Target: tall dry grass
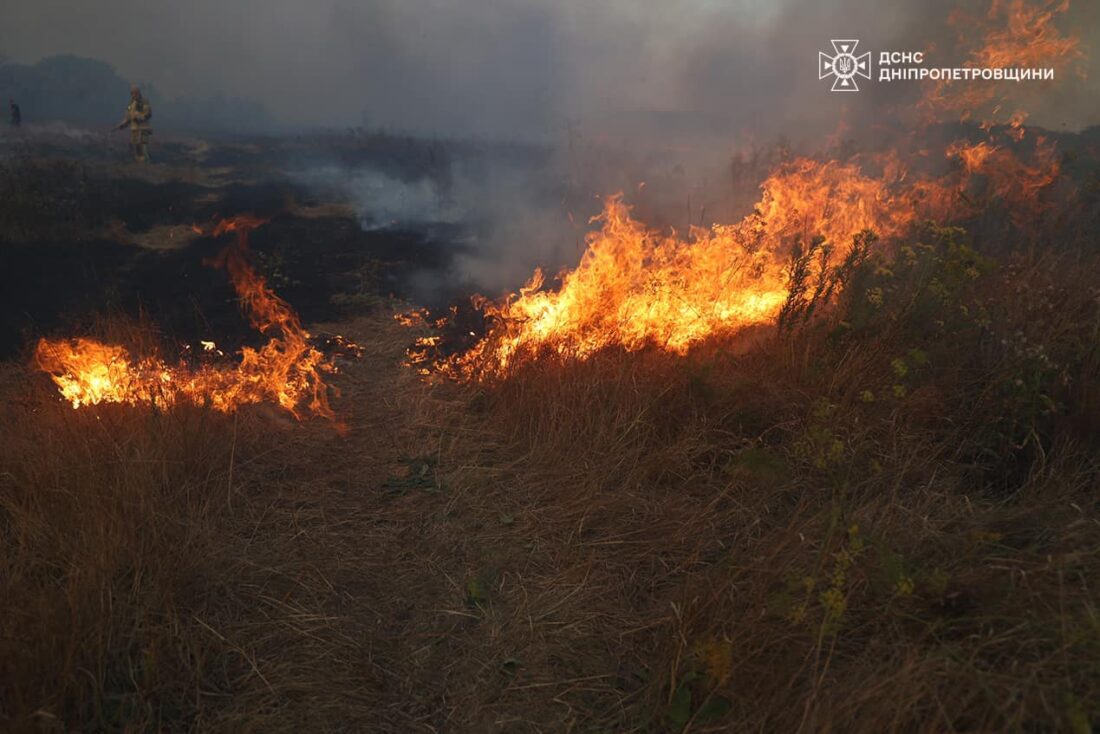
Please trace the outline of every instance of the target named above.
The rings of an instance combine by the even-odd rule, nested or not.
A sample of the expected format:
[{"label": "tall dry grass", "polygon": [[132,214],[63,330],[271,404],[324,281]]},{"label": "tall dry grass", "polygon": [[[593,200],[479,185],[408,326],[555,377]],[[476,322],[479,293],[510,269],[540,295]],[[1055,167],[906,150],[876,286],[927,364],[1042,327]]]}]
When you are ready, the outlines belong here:
[{"label": "tall dry grass", "polygon": [[1096,259],[1080,256],[1018,256],[998,263],[979,256],[960,231],[932,229],[919,244],[844,272],[841,296],[775,334],[712,341],[682,359],[657,352],[601,354],[584,363],[561,363],[549,355],[521,366],[502,382],[467,391],[449,423],[433,411],[442,437],[441,460],[462,510],[493,533],[493,545],[466,559],[475,605],[487,620],[459,643],[483,673],[449,691],[463,731],[499,726],[650,731],[1085,731],[1100,715],[1100,628],[1095,585],[1100,434],[1097,430],[1100,312]]},{"label": "tall dry grass", "polygon": [[210,579],[218,575],[217,528],[227,500],[234,446],[231,422],[199,410],[135,411],[116,406],[78,412],[59,402],[41,382],[43,377],[8,367],[4,376],[0,460],[0,530],[3,536],[0,631],[4,652],[0,657],[0,677],[5,683],[1,717],[19,726],[65,727],[80,721],[93,728],[108,729],[125,724],[137,729],[159,727],[165,715],[189,718],[202,709],[204,692],[225,688],[224,648],[215,638],[197,633]]},{"label": "tall dry grass", "polygon": [[[23,362],[3,364],[0,374],[0,696],[0,729],[18,731],[219,731],[364,730],[377,720],[381,649],[398,657],[404,645],[378,630],[396,615],[385,612],[396,567],[384,555],[403,551],[394,540],[410,516],[384,524],[376,521],[394,441],[379,431],[397,431],[401,420],[378,396],[393,394],[403,342],[375,339],[354,373],[342,376],[343,416],[353,423],[345,432],[328,421],[298,422],[272,406],[252,406],[232,416],[184,403],[168,409],[104,405],[74,410],[60,400],[48,377]],[[96,336],[148,353],[160,339],[150,327],[113,317],[97,326]],[[354,325],[343,332],[359,339]]]},{"label": "tall dry grass", "polygon": [[1085,730],[1100,714],[1100,628],[1096,613],[1099,368],[1097,262],[1086,257],[1030,255],[994,262],[975,253],[958,230],[929,230],[920,244],[850,266],[836,296],[812,309],[790,308],[783,327],[711,341],[685,356],[607,351],[582,364],[534,360],[495,385],[425,388],[396,366],[406,335],[375,320],[345,332],[368,349],[341,377],[344,435],[258,409],[227,417],[185,405],[166,411],[105,406],[76,412],[58,401],[46,377],[10,363],[0,375],[0,725],[7,729],[494,731],[920,731]]},{"label": "tall dry grass", "polygon": [[[200,406],[182,404],[169,408],[102,405],[75,410],[60,400],[50,380],[27,360],[4,366],[0,381],[0,548],[0,722],[9,729],[130,731],[255,727],[268,729],[286,717],[279,713],[288,690],[299,687],[286,640],[293,637],[290,605],[268,604],[277,610],[266,625],[252,618],[281,576],[298,572],[285,546],[256,539],[259,515],[281,523],[284,514],[273,507],[286,485],[271,475],[279,470],[278,452],[299,439],[294,421],[263,407],[230,417]],[[96,334],[144,354],[153,353],[161,338],[150,325],[116,317],[99,320]]]}]

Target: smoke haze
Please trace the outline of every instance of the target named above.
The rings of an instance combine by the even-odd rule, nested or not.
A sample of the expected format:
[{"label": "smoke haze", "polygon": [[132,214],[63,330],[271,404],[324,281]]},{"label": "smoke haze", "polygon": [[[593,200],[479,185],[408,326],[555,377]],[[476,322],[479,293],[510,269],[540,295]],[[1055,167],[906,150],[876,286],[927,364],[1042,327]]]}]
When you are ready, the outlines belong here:
[{"label": "smoke haze", "polygon": [[[744,141],[781,133],[797,137],[828,133],[842,117],[862,121],[908,99],[897,85],[874,85],[859,95],[832,95],[816,77],[816,54],[833,38],[860,38],[866,50],[936,48],[939,60],[949,59],[956,34],[945,23],[954,8],[988,8],[988,2],[883,2],[871,0],[686,0],[678,3],[632,0],[464,0],[218,0],[103,0],[79,4],[68,0],[13,0],[0,7],[0,53],[23,64],[56,54],[73,54],[107,61],[132,82],[152,83],[167,98],[231,97],[256,100],[287,126],[336,128],[362,125],[437,135],[546,140],[578,127],[609,138],[652,135]],[[1087,77],[1044,92],[1042,109],[1033,110],[1032,122],[1053,127],[1082,128],[1098,119],[1095,61],[1083,62]],[[1100,7],[1079,0],[1058,23],[1064,32],[1079,35],[1087,48],[1100,33]]]},{"label": "smoke haze", "polygon": [[[319,189],[338,190],[355,205],[364,228],[462,222],[469,233],[469,245],[446,277],[495,294],[519,286],[537,264],[553,269],[575,263],[601,197],[622,190],[647,223],[684,229],[690,224],[737,221],[751,204],[768,162],[740,160],[742,152],[765,148],[780,138],[816,148],[845,137],[867,144],[896,138],[911,129],[921,84],[868,82],[859,94],[835,94],[817,76],[817,56],[833,38],[858,38],[877,68],[879,50],[925,50],[929,66],[954,66],[964,61],[967,28],[949,24],[953,12],[983,18],[992,0],[681,0],[462,0],[98,0],[9,0],[0,7],[0,53],[20,65],[63,53],[104,61],[118,71],[103,116],[117,117],[126,101],[124,80],[151,86],[172,105],[158,105],[158,125],[222,114],[218,129],[262,129],[254,118],[262,112],[284,130],[359,127],[449,138],[526,141],[542,144],[548,153],[535,164],[497,160],[467,169],[458,161],[443,181],[398,179],[368,166],[344,166],[321,160],[307,166],[300,180]],[[1060,32],[1080,38],[1084,56],[1054,82],[1019,84],[1009,90],[1027,98],[1028,123],[1062,131],[1100,123],[1100,71],[1090,49],[1100,37],[1100,3],[1075,0],[1056,21]],[[49,100],[58,110],[84,102],[75,98]],[[993,0],[1002,11],[1020,0]],[[441,282],[424,282],[425,292],[441,287]]]}]

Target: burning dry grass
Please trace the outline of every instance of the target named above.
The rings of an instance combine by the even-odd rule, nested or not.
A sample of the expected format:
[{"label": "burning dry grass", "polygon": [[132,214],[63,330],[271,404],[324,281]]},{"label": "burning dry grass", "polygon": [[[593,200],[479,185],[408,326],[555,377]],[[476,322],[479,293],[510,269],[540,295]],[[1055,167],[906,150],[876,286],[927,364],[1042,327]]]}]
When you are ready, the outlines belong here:
[{"label": "burning dry grass", "polygon": [[[214,236],[236,232],[236,245],[225,248],[212,264],[227,269],[242,309],[256,329],[270,338],[262,348],[242,347],[239,364],[170,365],[155,355],[155,350],[142,350],[133,355],[122,346],[86,338],[66,339],[40,339],[34,356],[38,366],[52,377],[62,395],[75,408],[102,403],[166,406],[181,402],[207,404],[222,412],[233,412],[243,405],[265,402],[275,403],[298,417],[304,413],[333,418],[323,374],[335,371],[332,361],[312,345],[310,333],[303,328],[293,307],[274,293],[248,262],[248,232],[265,222],[248,214],[220,221],[211,231]],[[216,344],[208,341],[207,348],[215,350]]]},{"label": "burning dry grass", "polygon": [[[1011,219],[1021,233],[1042,229],[1060,164],[1053,148],[1036,138],[1029,158],[1017,156],[1021,126],[1005,140],[959,143],[945,151],[951,169],[938,179],[910,175],[895,154],[827,161],[787,157],[765,178],[755,210],[738,223],[679,235],[648,230],[612,198],[579,266],[550,291],[533,286],[508,301],[481,304],[490,332],[472,350],[425,363],[462,381],[426,386],[398,365],[406,337],[400,327],[379,318],[349,332],[368,352],[340,378],[342,434],[323,422],[295,423],[265,404],[330,416],[321,360],[297,318],[231,251],[226,264],[259,329],[279,334],[264,349],[243,352],[240,367],[194,371],[126,355],[156,355],[141,338],[107,339],[134,349],[108,352],[85,383],[60,347],[37,356],[77,411],[50,394],[43,375],[9,367],[0,378],[0,592],[0,723],[14,728],[457,731],[918,731],[1085,730],[1100,717],[1100,629],[1091,579],[1097,568],[1100,266],[1085,256],[1009,257],[999,264],[973,250],[962,230],[917,225],[925,216],[947,222],[983,216]],[[1039,36],[1057,41],[1043,15]]]},{"label": "burning dry grass", "polygon": [[[935,175],[912,168],[925,153],[907,158],[896,152],[850,156],[846,159],[784,157],[760,184],[757,204],[736,223],[690,228],[687,234],[655,229],[635,218],[620,194],[608,197],[585,240],[587,246],[576,268],[564,270],[550,283],[539,269],[519,292],[495,301],[476,295],[471,304],[488,329],[463,350],[447,342],[447,331],[456,331],[459,311],[431,322],[437,332],[421,338],[408,360],[424,374],[476,381],[501,377],[523,361],[543,359],[582,360],[609,346],[635,351],[652,346],[679,355],[710,339],[779,320],[817,300],[827,302],[840,291],[834,275],[868,256],[882,256],[916,235],[923,223],[975,222],[983,216],[1013,223],[1012,237],[1036,242],[1052,214],[1073,210],[1075,195],[1071,186],[1056,192],[1054,184],[1061,181],[1061,166],[1053,144],[1038,135],[1016,151],[1001,133],[979,143],[958,140],[944,149],[945,170]],[[816,281],[807,291],[791,291],[793,277]],[[399,316],[408,326],[424,322],[422,311]]]},{"label": "burning dry grass", "polygon": [[8,370],[4,380],[2,525],[4,534],[2,639],[3,643],[4,716],[26,725],[33,721],[49,729],[78,721],[105,729],[124,721],[154,727],[165,709],[181,713],[202,707],[202,691],[223,688],[232,673],[218,670],[225,647],[203,634],[193,614],[208,604],[211,581],[221,576],[216,536],[226,495],[233,444],[229,426],[198,410],[138,414],[123,408],[74,413],[41,391],[26,395],[28,376]]},{"label": "burning dry grass", "polygon": [[[479,619],[449,643],[449,661],[473,657],[476,674],[457,677],[449,691],[458,729],[595,727],[616,730],[996,731],[1037,726],[1071,729],[1095,718],[1097,633],[1094,548],[1100,537],[1095,517],[1097,352],[1088,340],[1096,327],[1095,263],[1018,261],[953,283],[946,275],[973,258],[950,236],[932,249],[868,265],[868,276],[841,310],[798,329],[795,337],[766,338],[751,347],[714,339],[679,358],[654,347],[635,354],[606,349],[583,361],[531,360],[501,382],[465,389],[470,413],[443,427],[442,465],[451,467],[452,509],[493,539],[491,548],[464,546],[468,607]],[[865,299],[884,279],[895,281],[874,304]]]},{"label": "burning dry grass", "polygon": [[940,231],[892,259],[871,259],[846,275],[842,302],[811,315],[793,311],[784,332],[706,340],[680,356],[657,349],[601,349],[584,361],[526,361],[501,382],[426,387],[398,366],[406,332],[381,318],[347,330],[369,350],[339,378],[344,436],[324,421],[297,423],[276,410],[252,405],[232,416],[182,403],[164,410],[109,404],[74,411],[54,396],[44,375],[9,369],[3,380],[2,533],[3,716],[6,724],[183,729],[555,730],[590,727],[619,731],[794,730],[1005,730],[1019,725],[1070,728],[1097,715],[1095,555],[1097,316],[1094,263],[1086,260],[990,264],[964,245],[957,232]]},{"label": "burning dry grass", "polygon": [[[58,399],[40,373],[6,365],[0,383],[2,445],[0,449],[0,592],[0,727],[18,730],[286,729],[307,723],[329,729],[364,718],[373,689],[368,628],[377,618],[359,606],[353,615],[343,602],[354,579],[339,574],[372,534],[351,485],[371,481],[374,466],[385,466],[369,434],[342,438],[327,421],[300,424],[273,408],[252,405],[232,415],[185,403],[164,407],[103,404],[76,410]],[[134,329],[116,328],[103,336],[138,349],[150,340]]]},{"label": "burning dry grass", "polygon": [[[887,251],[863,234],[832,259],[813,238],[785,261],[781,291],[792,295],[746,329],[720,328],[669,348],[646,340],[599,342],[574,359],[538,344],[491,379],[427,386],[398,366],[408,332],[381,316],[346,331],[368,351],[336,379],[344,395],[335,407],[348,432],[247,401],[232,415],[188,400],[103,402],[72,411],[41,374],[9,367],[0,382],[0,538],[6,554],[0,559],[0,722],[13,728],[495,731],[587,728],[625,731],[788,730],[917,731],[1079,728],[1099,715],[1095,573],[1098,408],[1098,267],[1094,259],[1067,254],[993,261],[974,251],[963,231],[929,226]],[[155,354],[146,334],[100,334],[134,354]],[[630,240],[660,249],[661,240],[646,234]]]}]

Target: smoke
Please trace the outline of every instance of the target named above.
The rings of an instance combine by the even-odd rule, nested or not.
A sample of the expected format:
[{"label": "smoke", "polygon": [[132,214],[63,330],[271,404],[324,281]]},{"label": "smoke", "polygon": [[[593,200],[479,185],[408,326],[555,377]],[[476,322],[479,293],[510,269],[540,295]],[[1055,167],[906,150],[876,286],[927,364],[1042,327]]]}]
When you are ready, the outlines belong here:
[{"label": "smoke", "polygon": [[[880,84],[859,95],[831,95],[816,77],[816,54],[833,38],[860,38],[867,49],[935,47],[946,55],[956,36],[946,23],[952,9],[988,7],[988,1],[885,3],[869,0],[685,0],[676,4],[637,0],[466,0],[460,4],[443,0],[195,0],[184,4],[162,0],[103,0],[91,4],[66,0],[16,0],[0,6],[0,53],[24,63],[52,54],[69,53],[106,60],[132,81],[152,83],[168,98],[238,97],[257,100],[285,124],[314,127],[373,126],[421,133],[547,140],[577,126],[608,138],[671,136],[694,140],[784,134],[803,138],[829,131],[842,116],[862,121],[905,99],[896,88]],[[1093,82],[1078,82],[1051,96],[1048,109],[1035,111],[1035,123],[1076,128],[1094,122],[1100,101]],[[1089,44],[1100,35],[1100,7],[1076,0],[1061,24]]]},{"label": "smoke", "polygon": [[[674,149],[645,152],[586,138],[578,133],[559,146],[513,146],[430,143],[441,163],[431,168],[418,162],[427,157],[407,147],[398,163],[388,158],[337,163],[300,160],[293,179],[323,201],[338,201],[351,205],[363,229],[418,233],[454,250],[449,271],[418,273],[411,290],[418,301],[437,304],[470,289],[494,296],[516,289],[540,266],[551,278],[564,267],[573,267],[584,250],[586,234],[594,228],[592,218],[601,213],[607,196],[622,191],[640,218],[654,226],[685,231],[692,225],[738,221],[758,198],[758,185],[775,163],[774,157],[713,155],[705,162]],[[399,141],[374,140],[374,145],[383,150]]]},{"label": "smoke", "polygon": [[[73,53],[108,61],[130,81],[153,84],[166,97],[176,99],[253,99],[285,127],[334,129],[361,127],[456,139],[527,141],[546,151],[534,160],[453,161],[446,175],[401,176],[369,166],[316,167],[302,178],[311,185],[340,191],[356,205],[364,228],[442,224],[461,225],[468,239],[449,279],[466,279],[491,292],[514,287],[538,264],[553,268],[574,263],[602,197],[623,190],[645,221],[682,230],[692,224],[736,220],[747,211],[765,163],[752,156],[783,138],[799,146],[822,147],[845,136],[864,146],[898,137],[912,127],[921,85],[868,82],[859,94],[835,94],[817,76],[817,56],[833,38],[860,38],[862,52],[893,50],[925,50],[931,65],[954,66],[963,60],[957,40],[967,32],[948,22],[955,11],[983,17],[991,0],[939,0],[887,4],[877,0],[523,0],[293,0],[101,0],[93,4],[58,0],[15,0],[0,5],[0,52],[26,64],[49,54]],[[1081,76],[1065,74],[1057,83],[1029,86],[1029,124],[1074,130],[1100,121],[1100,86],[1094,57],[1084,57]],[[1100,3],[1076,0],[1057,23],[1063,32],[1081,37],[1085,53],[1100,40]],[[1000,9],[1022,0],[992,0]]]},{"label": "smoke", "polygon": [[349,201],[354,206],[362,228],[368,230],[403,229],[412,226],[419,228],[434,224],[454,224],[470,213],[457,207],[438,181],[428,176],[408,180],[392,176],[383,171],[371,167],[345,168],[334,165],[326,165],[304,169],[294,176],[296,181],[318,192],[323,196]]},{"label": "smoke", "polygon": [[[466,289],[496,292],[510,289],[530,275],[535,266],[560,267],[576,259],[583,217],[570,221],[570,208],[576,208],[579,188],[569,179],[564,160],[551,150],[531,148],[503,149],[482,145],[473,150],[453,153],[446,166],[434,171],[413,166],[391,169],[376,162],[306,165],[292,175],[295,182],[308,188],[322,200],[350,203],[363,229],[417,233],[454,249],[449,271],[417,273],[411,287],[418,300],[438,302]],[[584,211],[596,211],[585,203]]]}]

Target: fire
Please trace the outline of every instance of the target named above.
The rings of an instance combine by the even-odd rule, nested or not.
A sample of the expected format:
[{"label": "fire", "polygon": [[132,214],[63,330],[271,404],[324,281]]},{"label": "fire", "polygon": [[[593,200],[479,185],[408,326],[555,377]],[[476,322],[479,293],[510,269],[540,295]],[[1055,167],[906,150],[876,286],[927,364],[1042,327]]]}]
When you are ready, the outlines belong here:
[{"label": "fire", "polygon": [[36,361],[41,368],[50,373],[64,398],[77,408],[102,402],[150,403],[156,401],[168,402],[164,399],[172,396],[173,373],[155,357],[135,362],[123,347],[103,344],[90,339],[78,338],[70,340],[40,340],[36,350]]},{"label": "fire", "polygon": [[951,145],[946,152],[947,158],[957,158],[963,164],[963,176],[960,186],[965,188],[974,176],[982,176],[986,181],[986,195],[992,200],[1003,202],[1016,225],[1022,228],[1041,222],[1041,216],[1048,207],[1040,195],[1058,179],[1061,167],[1054,145],[1037,135],[1031,164],[1027,163],[1008,148],[983,141],[975,144],[958,141]]},{"label": "fire", "polygon": [[[981,214],[983,204],[995,202],[1021,231],[1038,231],[1048,204],[1042,195],[1059,179],[1061,168],[1053,144],[1033,135],[1030,161],[1024,158],[1027,113],[1013,97],[1029,86],[1016,83],[939,83],[928,86],[918,107],[932,123],[954,113],[964,120],[981,113],[989,141],[957,141],[943,152],[955,165],[942,175],[916,174],[898,151],[827,161],[799,158],[780,164],[761,185],[759,203],[738,223],[691,229],[685,235],[653,231],[635,219],[620,194],[608,199],[577,268],[560,274],[552,288],[539,270],[518,293],[496,302],[476,297],[474,304],[489,325],[484,336],[463,353],[440,357],[443,330],[454,322],[455,314],[430,323],[424,314],[411,313],[402,318],[435,330],[409,350],[409,363],[424,373],[474,380],[503,375],[517,363],[546,356],[583,361],[608,346],[633,351],[651,347],[680,355],[709,338],[775,320],[788,298],[791,256],[796,246],[823,237],[823,254],[811,266],[811,276],[845,258],[857,233],[873,229],[882,248],[904,236],[918,220],[958,221]],[[958,31],[964,67],[1028,69],[1051,68],[1061,78],[1083,57],[1077,37],[1064,35],[1054,22],[1069,9],[1069,0],[993,0],[984,16],[951,15],[950,22]],[[929,151],[917,151],[918,170],[935,169]],[[1011,112],[1003,135],[993,127],[1002,110]]]},{"label": "fire", "polygon": [[[885,177],[868,176],[854,163],[824,162],[799,158],[782,165],[761,186],[761,199],[753,211],[737,224],[690,228],[687,236],[653,231],[635,219],[619,194],[606,200],[603,212],[592,220],[601,226],[586,237],[587,248],[577,268],[559,275],[560,287],[547,291],[541,270],[514,296],[497,303],[481,299],[476,302],[492,324],[486,336],[467,352],[432,364],[430,369],[455,376],[476,378],[502,374],[516,361],[543,353],[583,360],[612,345],[633,352],[649,346],[681,355],[708,338],[774,320],[787,298],[788,266],[793,246],[823,235],[832,260],[844,257],[854,235],[867,228],[889,236],[901,234],[914,220],[914,208],[902,205]],[[412,363],[432,362],[428,356],[438,343],[438,335],[422,338],[410,353]]]},{"label": "fire", "polygon": [[[592,220],[601,226],[586,236],[586,249],[576,269],[560,273],[557,286],[549,289],[541,269],[517,293],[497,302],[475,297],[474,304],[488,322],[488,332],[467,351],[439,359],[440,333],[422,337],[409,352],[409,363],[424,374],[476,380],[502,376],[518,363],[547,356],[584,361],[609,346],[634,352],[649,347],[681,355],[709,338],[774,321],[788,298],[791,255],[796,246],[822,236],[826,247],[811,267],[819,271],[844,259],[857,233],[872,229],[886,246],[902,237],[920,220],[947,221],[976,214],[974,201],[964,192],[979,176],[988,199],[1004,202],[1013,218],[1033,222],[1042,211],[1039,194],[1056,180],[1060,170],[1053,148],[1040,138],[1036,143],[1033,164],[1027,164],[1009,149],[986,142],[953,144],[945,154],[962,164],[941,178],[915,177],[895,154],[867,162],[878,174],[866,173],[859,162],[818,161],[802,157],[782,164],[762,183],[760,198],[752,212],[735,224],[691,228],[686,236],[655,231],[636,220],[620,194],[607,199],[602,213]],[[397,319],[405,325],[427,325],[438,332],[453,321],[454,313],[432,323],[423,312],[408,312]]]},{"label": "fire", "polygon": [[[949,22],[958,31],[959,46],[967,51],[962,67],[981,68],[1053,68],[1058,79],[1069,72],[1084,76],[1078,63],[1084,56],[1077,36],[1063,34],[1056,24],[1057,19],[1069,10],[1069,0],[993,0],[983,18],[956,11],[950,16]],[[1014,97],[1030,92],[1029,85],[1010,81],[993,84],[980,84],[937,81],[929,84],[920,105],[929,123],[941,119],[944,113],[954,114],[964,122],[979,114],[984,126],[989,127],[998,122],[998,115]],[[1013,107],[1014,111],[1008,121],[1014,135],[1022,135],[1025,113]]]},{"label": "fire", "polygon": [[[229,413],[244,405],[271,401],[300,418],[305,413],[332,418],[334,414],[328,402],[328,387],[321,374],[335,370],[332,361],[311,345],[311,336],[288,303],[275,294],[247,261],[247,233],[265,222],[251,216],[241,216],[219,222],[210,233],[216,237],[233,231],[237,236],[235,244],[225,249],[212,264],[227,269],[243,310],[256,330],[271,337],[261,348],[243,347],[238,365],[207,364],[195,367],[167,363],[156,356],[134,356],[122,347],[89,339],[39,340],[34,357],[38,367],[50,375],[62,395],[75,408],[102,403],[173,405],[182,401],[205,405]],[[217,351],[214,342],[203,342],[204,352]]]}]

